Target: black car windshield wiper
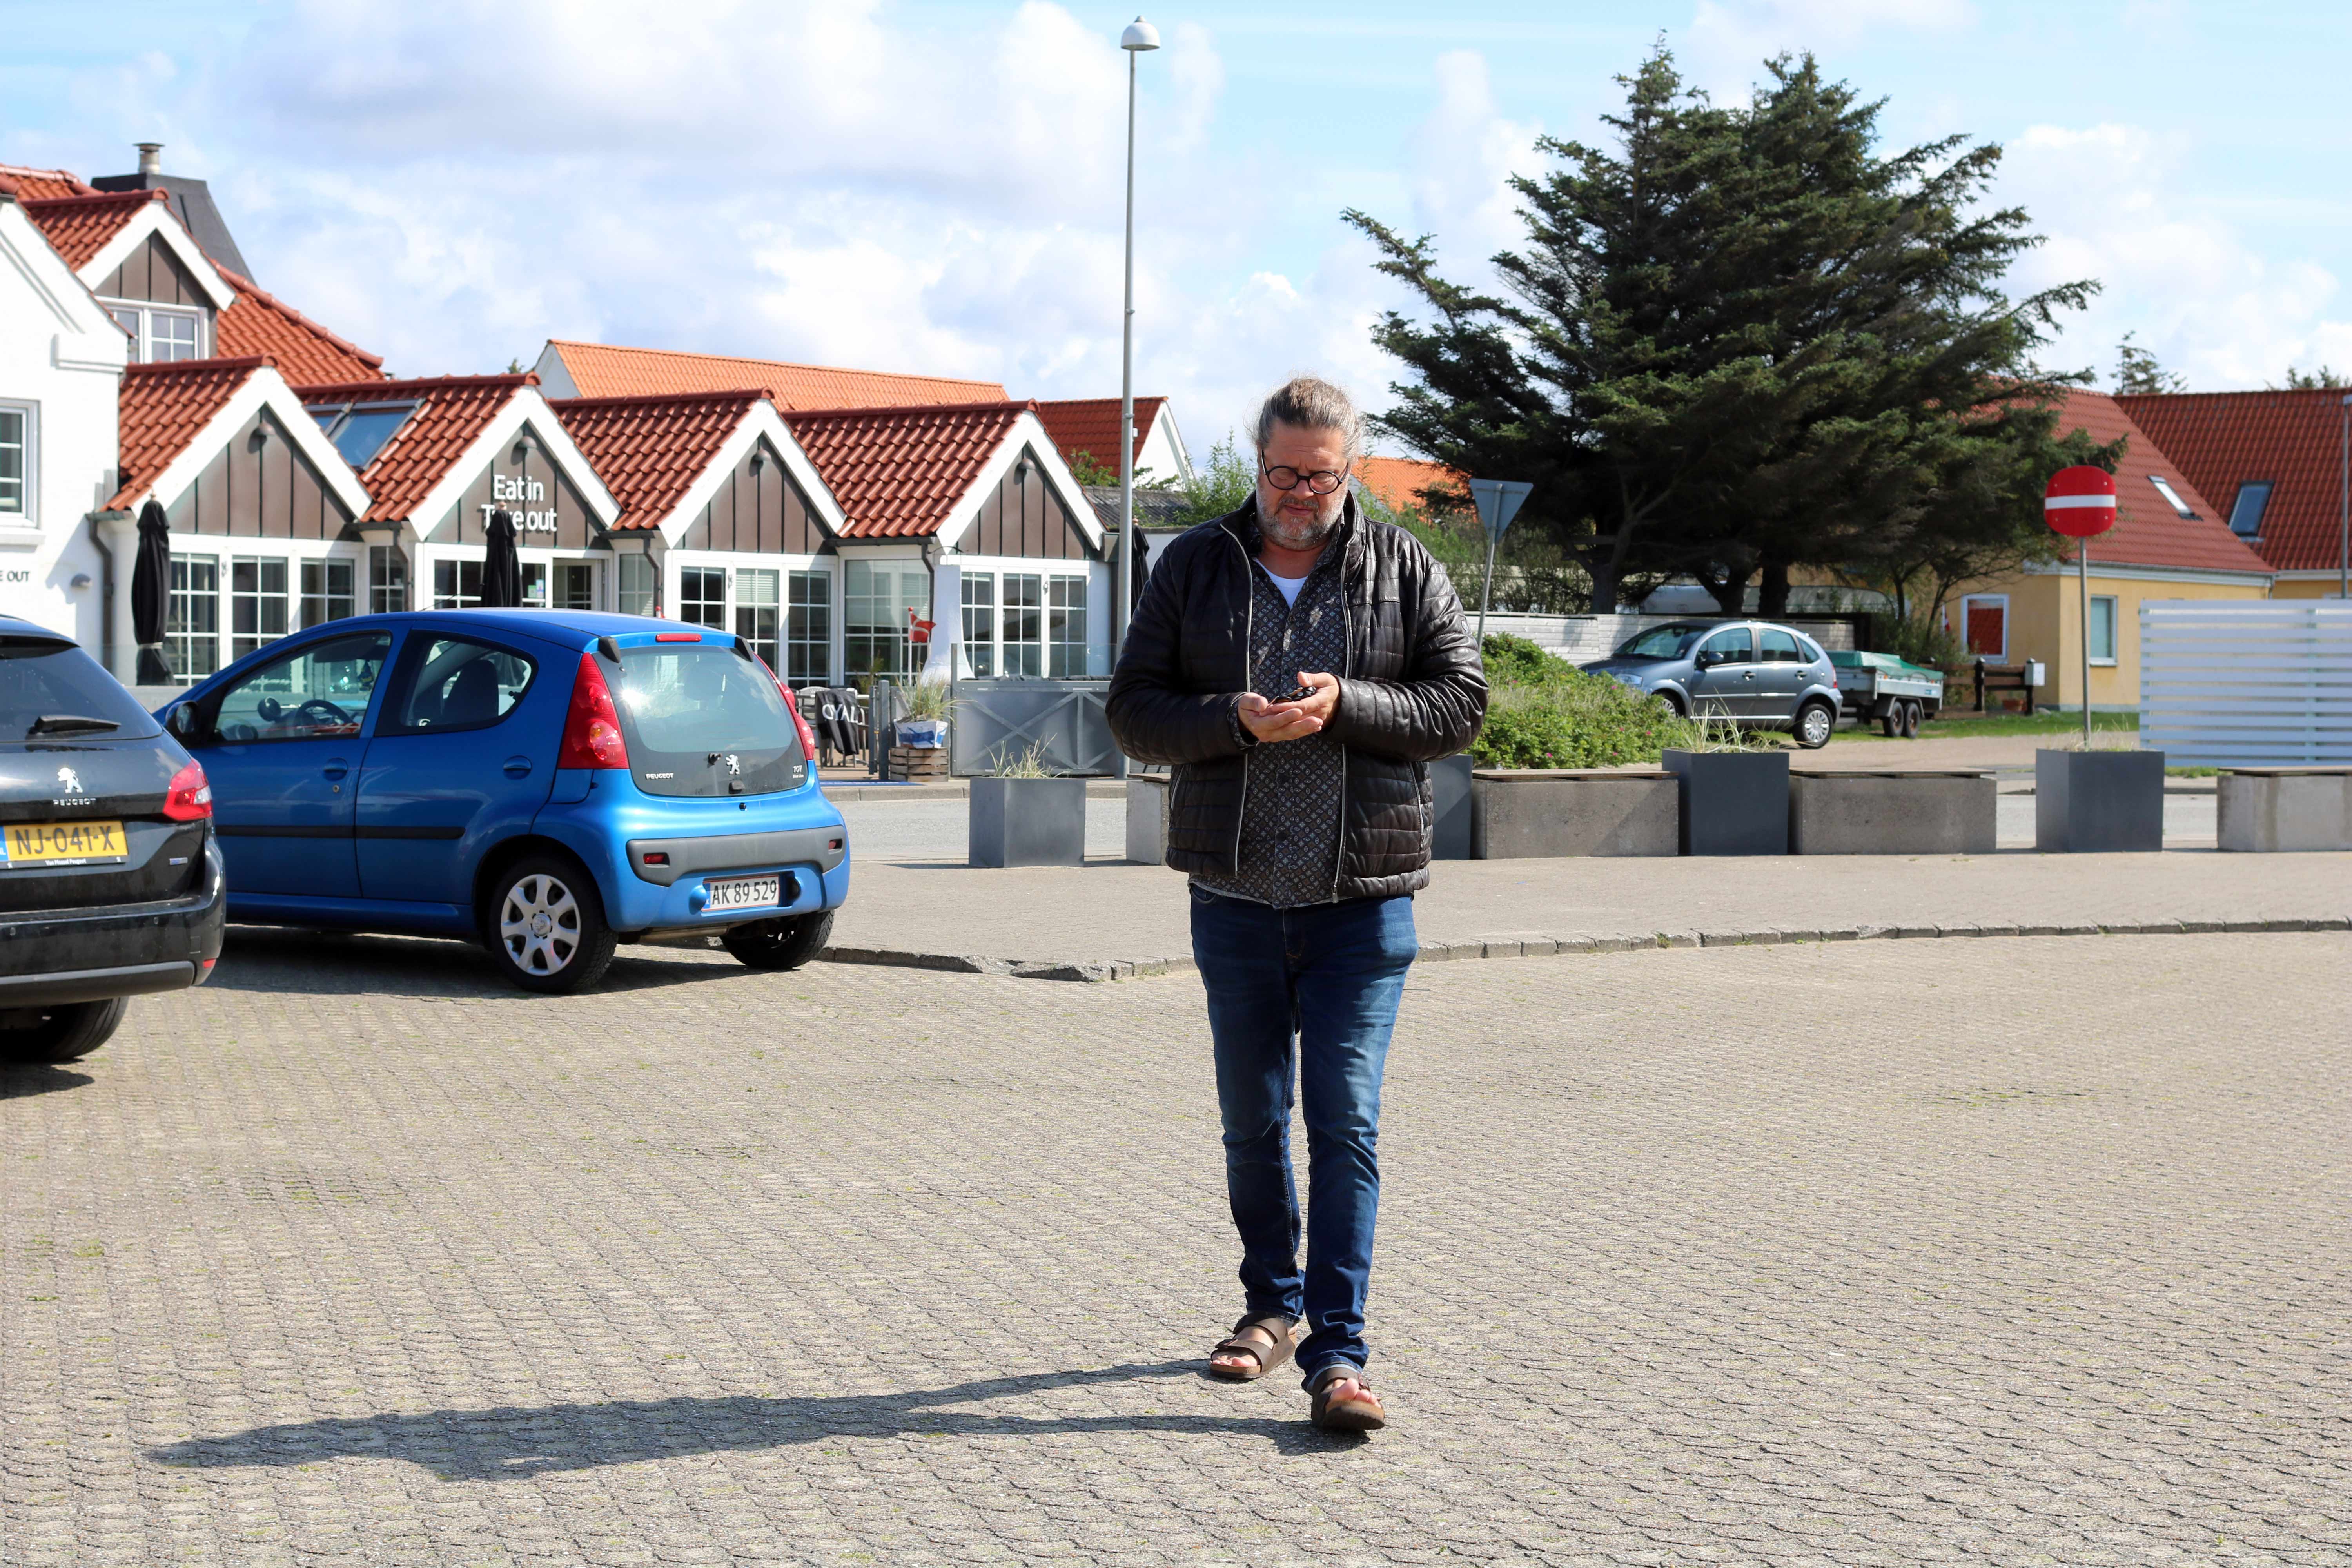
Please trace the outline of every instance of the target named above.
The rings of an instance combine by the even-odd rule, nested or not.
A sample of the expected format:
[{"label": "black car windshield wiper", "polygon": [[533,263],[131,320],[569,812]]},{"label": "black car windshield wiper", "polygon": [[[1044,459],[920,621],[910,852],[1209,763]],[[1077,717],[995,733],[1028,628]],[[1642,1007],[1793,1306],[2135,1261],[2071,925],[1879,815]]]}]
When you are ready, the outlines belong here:
[{"label": "black car windshield wiper", "polygon": [[92,716],[70,714],[51,714],[38,716],[26,731],[26,738],[47,734],[79,733],[118,730],[121,726],[118,721]]}]

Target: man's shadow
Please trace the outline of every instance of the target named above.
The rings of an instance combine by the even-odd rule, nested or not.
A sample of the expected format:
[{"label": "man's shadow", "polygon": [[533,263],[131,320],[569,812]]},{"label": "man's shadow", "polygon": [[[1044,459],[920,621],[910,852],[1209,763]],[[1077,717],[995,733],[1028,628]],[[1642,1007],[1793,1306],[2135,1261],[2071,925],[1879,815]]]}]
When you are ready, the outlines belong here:
[{"label": "man's shadow", "polygon": [[1136,1415],[1027,1416],[947,1411],[932,1408],[1073,1386],[1203,1376],[1196,1361],[1006,1376],[905,1393],[801,1397],[693,1397],[334,1418],[256,1428],[217,1438],[194,1438],[149,1449],[146,1457],[163,1465],[194,1468],[304,1465],[347,1456],[404,1458],[448,1481],[510,1478],[696,1454],[770,1448],[848,1436],[1025,1436],[1115,1431],[1228,1434],[1262,1438],[1284,1455],[1342,1450],[1361,1445],[1360,1436],[1326,1435],[1304,1421],[1258,1415]]}]

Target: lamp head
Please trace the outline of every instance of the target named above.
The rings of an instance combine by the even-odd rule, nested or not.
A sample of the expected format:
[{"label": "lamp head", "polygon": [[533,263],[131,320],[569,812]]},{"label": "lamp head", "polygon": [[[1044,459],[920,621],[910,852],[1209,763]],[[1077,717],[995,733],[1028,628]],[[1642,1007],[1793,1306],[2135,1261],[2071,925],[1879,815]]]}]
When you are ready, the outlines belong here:
[{"label": "lamp head", "polygon": [[1155,50],[1160,47],[1159,36],[1155,27],[1139,16],[1122,32],[1120,47],[1130,53]]}]

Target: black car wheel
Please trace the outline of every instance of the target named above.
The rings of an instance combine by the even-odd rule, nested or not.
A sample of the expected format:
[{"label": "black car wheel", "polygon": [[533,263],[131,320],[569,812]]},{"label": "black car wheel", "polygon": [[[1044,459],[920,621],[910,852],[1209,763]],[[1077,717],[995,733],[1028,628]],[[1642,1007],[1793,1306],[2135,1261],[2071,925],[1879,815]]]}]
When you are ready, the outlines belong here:
[{"label": "black car wheel", "polygon": [[1835,714],[1827,703],[1816,700],[1806,704],[1797,714],[1793,727],[1795,738],[1799,745],[1806,749],[1820,749],[1828,743],[1833,732]]},{"label": "black car wheel", "polygon": [[1882,734],[1887,738],[1899,738],[1903,732],[1903,705],[1899,702],[1890,704],[1879,720]]},{"label": "black car wheel", "polygon": [[107,1000],[60,1005],[49,1008],[12,1010],[0,1014],[0,1062],[30,1065],[54,1065],[73,1061],[100,1047],[115,1033],[127,1009],[128,998],[114,998]]},{"label": "black car wheel", "polygon": [[1923,704],[1916,701],[1909,701],[1905,704],[1904,720],[1904,736],[1907,739],[1916,739],[1918,735],[1924,721]]},{"label": "black car wheel", "polygon": [[783,917],[728,928],[721,939],[729,951],[750,968],[770,971],[795,970],[816,957],[827,943],[834,919],[833,911],[827,910],[797,917]]},{"label": "black car wheel", "polygon": [[484,940],[506,978],[525,989],[548,994],[575,993],[597,983],[611,965],[616,944],[593,879],[574,862],[551,855],[533,855],[519,860],[494,878],[482,910]]}]

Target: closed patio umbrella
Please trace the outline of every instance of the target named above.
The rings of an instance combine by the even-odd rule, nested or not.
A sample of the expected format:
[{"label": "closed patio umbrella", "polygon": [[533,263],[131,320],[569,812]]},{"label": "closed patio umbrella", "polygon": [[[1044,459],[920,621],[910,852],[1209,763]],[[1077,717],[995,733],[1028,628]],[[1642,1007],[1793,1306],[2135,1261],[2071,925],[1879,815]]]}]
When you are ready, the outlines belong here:
[{"label": "closed patio umbrella", "polygon": [[170,555],[169,526],[163,508],[152,498],[142,507],[138,523],[131,594],[134,641],[137,646],[135,685],[171,685],[173,678],[163,652],[167,599]]},{"label": "closed patio umbrella", "polygon": [[486,533],[486,556],[482,571],[480,604],[485,607],[518,607],[522,603],[520,564],[516,548],[517,536],[513,513],[502,509],[493,510]]}]

